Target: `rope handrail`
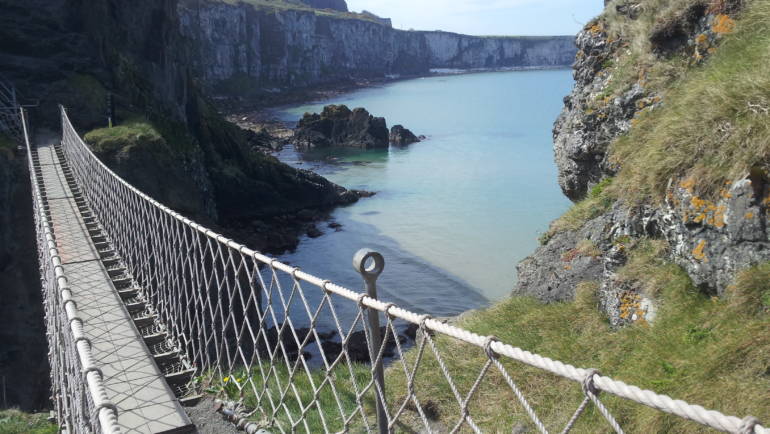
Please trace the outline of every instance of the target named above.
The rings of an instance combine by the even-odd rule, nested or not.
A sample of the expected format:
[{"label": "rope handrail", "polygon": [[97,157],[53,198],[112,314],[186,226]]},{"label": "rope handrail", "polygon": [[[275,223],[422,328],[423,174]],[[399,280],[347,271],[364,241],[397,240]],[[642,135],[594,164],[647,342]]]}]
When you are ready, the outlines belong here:
[{"label": "rope handrail", "polygon": [[[468,403],[488,368],[496,365],[539,430],[547,431],[498,360],[502,356],[582,384],[585,399],[562,432],[568,432],[589,402],[593,403],[617,433],[623,430],[598,398],[599,392],[604,392],[726,432],[770,434],[756,419],[730,416],[612,379],[593,370],[578,368],[501,342],[379,300],[315,276],[251,249],[187,218],[156,201],[121,178],[96,157],[75,130],[62,106],[62,118],[64,150],[92,207],[100,217],[116,248],[127,261],[137,283],[147,290],[147,297],[201,370],[209,368],[228,379],[240,364],[261,372],[262,380],[247,378],[268,419],[283,415],[293,431],[302,426],[309,431],[307,418],[310,411],[317,408],[324,429],[329,431],[317,397],[324,388],[330,387],[347,429],[358,411],[369,430],[361,399],[364,394],[373,390],[377,400],[385,402],[385,393],[371,380],[361,390],[353,383],[358,408],[351,415],[344,412],[330,372],[347,362],[352,376],[349,344],[357,321],[365,315],[364,310],[386,313],[386,331],[398,334],[392,320],[399,319],[418,326],[423,333],[417,351],[418,363],[425,348],[433,351],[464,413],[455,430],[465,423],[475,431],[480,431],[468,411]],[[464,401],[457,391],[431,336],[433,331],[485,350],[490,358],[468,397]],[[342,354],[328,359],[325,348],[320,349],[326,376],[316,387],[303,351],[311,341],[321,341],[317,328],[322,309],[329,309],[341,341]],[[352,326],[343,328],[331,296],[354,302],[359,307]],[[411,399],[427,429],[431,429],[415,391],[410,389],[402,407],[388,418],[391,429]],[[266,391],[268,381],[279,381],[276,364],[285,364],[289,372],[288,384],[279,385],[280,396],[276,398]],[[305,371],[315,396],[310,403],[304,403],[293,379]],[[301,286],[303,282],[318,288],[319,308],[311,307]],[[294,324],[290,309],[298,309],[309,320],[309,332],[299,332],[305,324]],[[289,410],[284,401],[292,396],[300,403],[299,415]],[[373,363],[382,361],[385,351],[385,341],[378,353],[372,352],[368,355]],[[243,401],[245,385],[236,384]],[[405,367],[412,388],[414,374]],[[288,334],[297,350],[283,340]],[[290,285],[283,285],[282,278],[291,278]],[[398,353],[402,355],[400,343],[395,339]],[[264,279],[262,269],[267,269],[269,279]],[[364,327],[365,339],[370,340],[368,330]],[[267,329],[267,323],[275,324],[273,329]]]},{"label": "rope handrail", "polygon": [[[61,388],[55,396],[59,418],[69,428],[68,432],[80,432],[89,426],[94,426],[94,421],[89,421],[94,415],[98,420],[98,430],[106,434],[119,434],[120,430],[117,420],[117,410],[114,404],[110,401],[103,383],[102,371],[94,359],[90,340],[86,336],[84,331],[85,325],[80,315],[68,281],[55,239],[55,235],[46,212],[47,204],[41,191],[40,182],[37,178],[29,135],[25,110],[20,108],[19,111],[28,163],[35,215],[37,236],[40,250],[41,277],[44,295],[48,301],[46,305],[48,324],[49,347],[52,352],[61,350],[64,354],[57,354],[52,356],[59,357],[77,356],[77,360],[62,361],[58,359],[62,364],[74,364],[78,371],[85,379],[86,390],[81,390],[80,393],[87,393],[87,403],[77,402],[80,398],[72,389],[83,382],[61,379],[53,386]],[[63,370],[64,366],[52,367],[52,371]],[[59,372],[59,376],[73,373]],[[87,407],[88,414],[84,414],[83,407]],[[71,350],[74,354],[65,354]],[[61,386],[67,382],[69,386]]]}]

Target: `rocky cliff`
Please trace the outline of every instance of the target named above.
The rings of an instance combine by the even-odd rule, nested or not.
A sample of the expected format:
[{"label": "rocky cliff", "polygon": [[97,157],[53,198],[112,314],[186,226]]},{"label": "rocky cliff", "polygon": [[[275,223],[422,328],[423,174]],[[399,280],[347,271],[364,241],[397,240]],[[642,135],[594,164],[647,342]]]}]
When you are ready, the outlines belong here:
[{"label": "rocky cliff", "polygon": [[[598,282],[600,306],[614,326],[653,319],[659,303],[655,289],[639,284],[639,279],[619,278],[637,247],[649,239],[661,240],[667,246],[662,257],[684,269],[693,283],[705,293],[722,296],[730,293],[736,275],[751,266],[770,260],[770,240],[767,228],[768,210],[767,147],[746,145],[766,142],[767,91],[747,83],[762,78],[768,59],[751,53],[764,50],[754,26],[768,16],[765,2],[747,5],[740,1],[709,2],[694,0],[671,1],[663,8],[652,8],[649,1],[610,1],[605,12],[578,34],[574,75],[576,83],[554,127],[554,148],[561,189],[576,204],[543,235],[541,248],[518,265],[519,279],[513,294],[532,295],[546,301],[571,300],[581,282]],[[721,110],[710,110],[704,98],[719,98]]]},{"label": "rocky cliff", "polygon": [[48,369],[44,321],[34,234],[34,222],[28,172],[26,168],[26,159],[14,153],[15,145],[0,134],[0,285],[3,301],[0,305],[0,377],[3,383],[6,402],[25,410],[41,409],[48,405]]},{"label": "rocky cliff", "polygon": [[183,35],[194,41],[196,49],[195,66],[208,83],[225,92],[241,93],[278,87],[303,86],[362,78],[380,78],[390,75],[407,75],[426,74],[433,68],[559,67],[569,65],[575,57],[574,37],[475,37],[443,32],[400,31],[378,21],[298,9],[275,9],[255,6],[245,2],[235,4],[214,0],[181,0],[177,6]]}]

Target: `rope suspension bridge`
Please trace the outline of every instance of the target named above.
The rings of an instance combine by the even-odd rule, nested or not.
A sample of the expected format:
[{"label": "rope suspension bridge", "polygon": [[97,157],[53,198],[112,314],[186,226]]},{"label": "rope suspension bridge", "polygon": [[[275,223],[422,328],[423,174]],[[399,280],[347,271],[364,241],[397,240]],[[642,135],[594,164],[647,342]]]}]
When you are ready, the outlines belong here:
[{"label": "rope suspension bridge", "polygon": [[[394,432],[406,429],[423,432],[483,432],[474,416],[472,403],[492,371],[503,380],[496,387],[506,389],[537,432],[570,432],[593,407],[607,423],[607,428],[622,434],[623,428],[602,398],[610,394],[723,432],[770,434],[755,418],[731,416],[623,383],[591,369],[582,369],[511,346],[491,336],[482,336],[377,299],[375,283],[385,264],[380,254],[362,249],[353,260],[366,283],[367,293],[357,292],[289,266],[223,236],[163,206],[116,175],[96,157],[78,135],[62,107],[60,137],[31,140],[25,110],[17,109],[18,119],[3,121],[20,126],[30,170],[49,348],[53,401],[58,422],[66,433],[193,432],[194,428],[182,407],[198,402],[205,393],[217,394],[224,406],[223,413],[248,432]],[[510,374],[511,364],[537,369],[568,380],[584,396],[561,426],[546,426]],[[455,339],[486,355],[486,362],[473,371],[475,380],[469,390],[461,390],[451,373],[438,339]],[[425,396],[417,384],[427,357],[433,359],[449,389],[447,397]],[[457,401],[457,412],[437,422],[429,400]],[[399,333],[408,324],[417,329],[415,342],[407,348]],[[353,352],[357,336],[365,339],[364,357]],[[405,380],[397,391],[388,380],[398,374]],[[499,426],[499,432],[516,428]]]}]

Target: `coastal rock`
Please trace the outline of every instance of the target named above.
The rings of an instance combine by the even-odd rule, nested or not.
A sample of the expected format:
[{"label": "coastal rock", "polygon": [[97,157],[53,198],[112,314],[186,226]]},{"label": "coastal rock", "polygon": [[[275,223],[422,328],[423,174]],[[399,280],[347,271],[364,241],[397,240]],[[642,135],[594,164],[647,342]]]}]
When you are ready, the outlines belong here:
[{"label": "coastal rock", "polygon": [[320,114],[307,112],[299,122],[295,136],[297,146],[307,148],[338,146],[360,147],[366,149],[387,148],[389,143],[389,135],[385,119],[381,117],[375,117],[362,107],[351,110],[345,105],[327,105]]},{"label": "coastal rock", "polygon": [[405,128],[401,125],[396,125],[391,128],[389,137],[390,143],[399,146],[405,146],[414,143],[420,142],[422,140],[414,134],[410,130]]},{"label": "coastal rock", "polygon": [[606,160],[607,148],[611,141],[630,129],[632,119],[638,108],[637,102],[649,96],[641,85],[637,84],[618,97],[612,98],[603,96],[611,76],[602,70],[612,62],[615,50],[620,46],[620,41],[611,41],[600,25],[595,23],[588,26],[578,34],[576,41],[579,52],[575,61],[573,75],[576,83],[570,95],[564,99],[564,107],[554,126],[553,134],[555,158],[558,170],[558,182],[565,195],[573,201],[581,200],[591,188],[605,177],[613,175],[617,169]]},{"label": "coastal rock", "polygon": [[719,193],[719,199],[714,201],[700,197],[697,193],[695,179],[686,179],[672,186],[664,209],[662,230],[671,248],[672,259],[686,270],[695,284],[708,293],[721,296],[732,282],[737,272],[749,266],[770,260],[770,234],[767,229],[769,217],[770,193],[767,180],[763,174],[757,173],[732,183],[727,183]]},{"label": "coastal rock", "polygon": [[[517,265],[518,280],[512,294],[532,296],[546,302],[568,301],[574,298],[577,284],[587,281],[600,281],[603,271],[601,253],[610,247],[611,242],[607,233],[612,224],[613,216],[609,213],[591,220],[579,230],[561,232],[552,237],[547,244],[541,246],[530,256]],[[580,243],[585,244],[591,243],[592,249],[580,248]]]}]

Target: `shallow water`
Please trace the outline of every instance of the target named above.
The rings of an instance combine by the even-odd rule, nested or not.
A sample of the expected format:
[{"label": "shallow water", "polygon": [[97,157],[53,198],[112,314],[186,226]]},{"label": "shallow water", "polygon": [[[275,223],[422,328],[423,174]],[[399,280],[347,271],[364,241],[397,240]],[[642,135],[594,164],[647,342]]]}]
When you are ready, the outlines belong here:
[{"label": "shallow water", "polygon": [[322,225],[323,237],[302,240],[296,252],[280,257],[306,271],[359,291],[363,283],[350,264],[356,250],[366,246],[382,252],[386,260],[385,270],[379,281],[380,297],[416,311],[440,315],[453,315],[506,297],[516,281],[515,264],[536,249],[538,234],[547,229],[548,223],[567,209],[569,203],[557,186],[551,134],[553,124],[572,85],[570,71],[563,70],[486,73],[414,79],[361,90],[313,104],[281,108],[275,112],[283,121],[297,121],[306,110],[319,112],[325,104],[338,103],[367,108],[373,115],[386,117],[389,126],[399,123],[429,139],[405,148],[370,151],[342,148],[301,153],[288,146],[277,157],[296,167],[310,169],[345,187],[378,192],[375,196],[334,211],[333,220],[343,225],[340,232]]}]

